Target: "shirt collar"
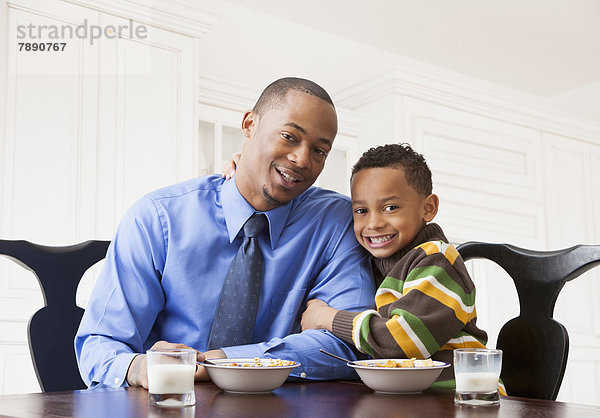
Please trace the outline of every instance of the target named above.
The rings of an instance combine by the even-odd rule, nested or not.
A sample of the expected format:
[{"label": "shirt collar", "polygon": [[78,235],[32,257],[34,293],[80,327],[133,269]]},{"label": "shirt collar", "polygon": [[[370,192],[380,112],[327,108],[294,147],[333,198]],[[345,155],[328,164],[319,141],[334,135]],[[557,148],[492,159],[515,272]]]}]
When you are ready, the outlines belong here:
[{"label": "shirt collar", "polygon": [[[228,232],[230,243],[234,240],[245,223],[256,211],[245,199],[238,189],[234,178],[224,181],[221,191],[221,198],[223,210]],[[267,216],[269,227],[269,234],[272,251],[276,248],[278,240],[280,237],[293,203],[289,202],[284,205],[263,213]]]}]

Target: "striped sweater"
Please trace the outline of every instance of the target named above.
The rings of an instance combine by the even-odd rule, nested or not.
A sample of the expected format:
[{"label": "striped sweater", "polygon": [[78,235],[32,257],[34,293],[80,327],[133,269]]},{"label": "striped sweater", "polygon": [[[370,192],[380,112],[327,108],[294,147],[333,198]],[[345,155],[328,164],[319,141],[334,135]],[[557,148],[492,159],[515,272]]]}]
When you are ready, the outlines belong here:
[{"label": "striped sweater", "polygon": [[[432,223],[423,228],[412,242],[389,258],[373,260],[378,287],[375,299],[377,310],[369,310],[362,312],[338,311],[333,322],[333,333],[340,338],[352,343],[362,352],[377,358],[430,358],[452,364],[452,353],[454,348],[485,348],[487,334],[476,326],[475,288],[462,259],[455,247],[449,244],[441,228]],[[443,371],[435,385],[436,387],[454,388],[454,372],[451,366]]]}]

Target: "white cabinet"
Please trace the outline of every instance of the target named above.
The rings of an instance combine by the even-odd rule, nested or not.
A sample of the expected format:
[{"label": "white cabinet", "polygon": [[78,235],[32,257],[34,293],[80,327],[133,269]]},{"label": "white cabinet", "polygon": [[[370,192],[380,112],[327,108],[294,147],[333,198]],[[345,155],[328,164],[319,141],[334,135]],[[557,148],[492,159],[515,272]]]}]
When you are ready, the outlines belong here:
[{"label": "white cabinet", "polygon": [[441,104],[412,98],[405,98],[403,115],[405,135],[426,158],[433,174],[434,190],[440,197],[440,209],[436,219],[443,227],[449,239],[459,242],[467,240],[492,241],[508,241],[515,245],[531,248],[543,248],[545,244],[542,162],[540,133],[533,129],[493,118],[492,115],[482,115]]},{"label": "white cabinet", "polygon": [[[553,134],[544,134],[545,168],[548,217],[548,238],[550,248],[563,248],[581,243],[600,244],[600,231],[598,227],[600,208],[600,189],[598,185],[600,157],[600,146]],[[585,403],[600,399],[600,383],[597,377],[600,371],[600,308],[597,302],[600,298],[600,269],[596,268],[569,282],[565,285],[556,303],[555,318],[565,326],[569,332],[570,342],[569,360],[565,374],[565,378],[559,394],[559,399],[567,399],[572,402]]]},{"label": "white cabinet", "polygon": [[[226,162],[230,160],[233,154],[241,152],[244,140],[244,137],[241,131],[241,126],[244,110],[218,108],[214,106],[204,104],[200,104],[198,108],[197,124],[198,128],[198,140],[199,148],[197,154],[198,168],[197,175],[205,175],[215,173],[221,173],[224,167]],[[251,108],[250,103],[247,108]]]},{"label": "white cabinet", "polygon": [[[193,17],[157,13],[153,16],[155,24],[132,21],[121,6],[135,5],[127,2],[89,3],[94,8],[56,0],[13,0],[4,3],[8,24],[8,54],[6,76],[7,82],[6,135],[0,136],[0,179],[2,183],[0,206],[0,236],[52,245],[71,244],[88,239],[110,239],[125,209],[146,192],[196,175],[197,164],[194,158],[197,136],[195,119],[196,61],[194,33],[184,33]],[[33,275],[0,256],[0,394],[40,390],[32,369],[26,338],[26,327],[29,316],[43,304],[37,281]],[[76,28],[83,25],[89,29],[85,37],[82,31],[59,41],[66,43],[63,51],[47,51],[19,50],[18,42],[59,42],[52,38],[52,27],[63,33],[65,27]],[[81,283],[78,303],[85,305],[97,269],[89,272]],[[129,27],[144,28],[140,33],[121,29],[121,36],[107,37],[106,30]],[[101,28],[106,35],[91,40],[91,27]],[[137,6],[135,17],[145,16]],[[23,31],[28,38],[18,38]]]}]

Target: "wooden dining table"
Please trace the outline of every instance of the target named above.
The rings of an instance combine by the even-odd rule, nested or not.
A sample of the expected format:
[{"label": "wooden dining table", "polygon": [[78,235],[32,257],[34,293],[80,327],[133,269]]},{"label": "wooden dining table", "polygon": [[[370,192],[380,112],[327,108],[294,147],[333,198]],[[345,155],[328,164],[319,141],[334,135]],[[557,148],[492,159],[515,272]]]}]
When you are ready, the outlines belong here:
[{"label": "wooden dining table", "polygon": [[286,383],[269,394],[231,394],[222,391],[210,382],[198,382],[195,386],[196,405],[183,408],[165,408],[149,406],[147,389],[139,388],[99,389],[44,393],[38,393],[0,396],[0,415],[24,417],[142,417],[328,417],[531,417],[600,417],[600,407],[552,401],[513,397],[502,397],[499,406],[470,407],[454,405],[452,391],[438,391],[428,390],[420,394],[389,395],[375,393],[360,382],[332,381],[308,383]]}]

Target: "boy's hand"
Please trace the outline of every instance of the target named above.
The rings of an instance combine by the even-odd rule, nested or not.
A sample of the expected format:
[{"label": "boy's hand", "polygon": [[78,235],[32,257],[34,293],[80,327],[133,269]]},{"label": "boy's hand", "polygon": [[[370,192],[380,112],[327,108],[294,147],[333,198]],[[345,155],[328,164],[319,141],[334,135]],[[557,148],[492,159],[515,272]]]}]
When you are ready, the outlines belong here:
[{"label": "boy's hand", "polygon": [[223,178],[224,177],[228,180],[233,177],[235,173],[237,165],[240,159],[241,154],[239,153],[235,153],[232,155],[232,159],[226,162],[221,174]]},{"label": "boy's hand", "polygon": [[302,316],[301,323],[302,331],[309,329],[324,329],[332,331],[332,325],[334,317],[337,312],[335,308],[330,307],[327,303],[317,299],[314,299],[307,302],[307,307]]}]

